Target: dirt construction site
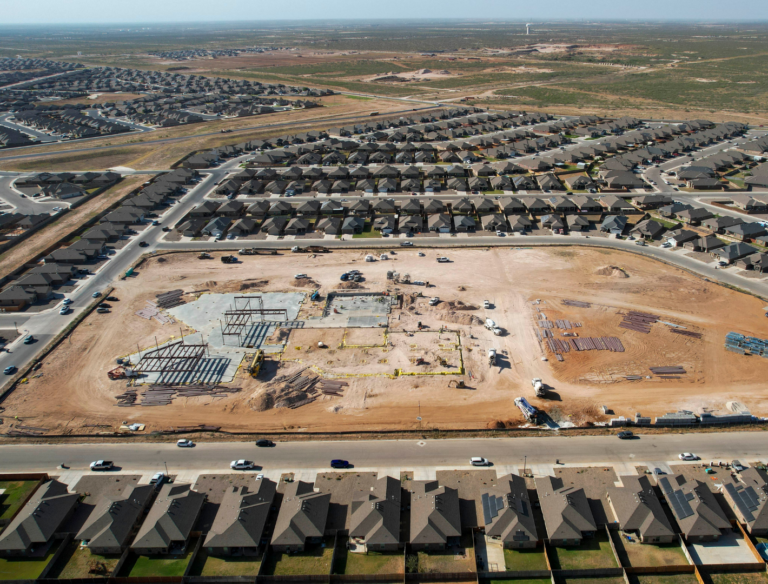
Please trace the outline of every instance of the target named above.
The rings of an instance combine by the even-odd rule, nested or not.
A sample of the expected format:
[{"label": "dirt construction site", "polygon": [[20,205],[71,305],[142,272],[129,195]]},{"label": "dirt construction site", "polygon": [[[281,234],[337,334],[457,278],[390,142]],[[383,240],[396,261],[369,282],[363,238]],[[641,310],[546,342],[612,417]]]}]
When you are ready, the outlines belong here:
[{"label": "dirt construction site", "polygon": [[[605,422],[613,416],[658,416],[679,410],[726,413],[726,402],[738,400],[755,415],[768,415],[764,381],[768,375],[768,359],[727,352],[723,343],[729,331],[768,338],[762,301],[638,255],[610,250],[543,247],[533,248],[395,249],[386,260],[366,261],[366,250],[243,256],[234,264],[198,259],[192,252],[158,255],[144,260],[133,276],[116,282],[109,314],[91,313],[4,402],[5,431],[17,425],[53,434],[110,432],[127,425],[142,424],[145,432],[203,425],[250,432],[513,428],[526,424],[513,399],[523,396],[562,427]],[[542,399],[534,396],[532,379],[540,377],[548,391]],[[362,272],[357,282],[339,280],[352,269]],[[251,375],[257,354],[265,357],[257,375]],[[115,373],[118,358],[131,378]],[[500,331],[486,329],[486,319],[492,319]],[[496,350],[495,364],[489,361],[489,350]],[[446,254],[450,262],[435,261]]]}]

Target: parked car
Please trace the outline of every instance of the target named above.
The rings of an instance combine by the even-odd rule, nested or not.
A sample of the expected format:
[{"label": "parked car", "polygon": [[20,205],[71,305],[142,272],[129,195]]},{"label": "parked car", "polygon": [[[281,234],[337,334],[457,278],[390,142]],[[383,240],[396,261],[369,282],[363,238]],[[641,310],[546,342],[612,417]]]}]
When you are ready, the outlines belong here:
[{"label": "parked car", "polygon": [[331,468],[349,468],[350,465],[348,461],[339,459],[333,459],[330,463]]},{"label": "parked car", "polygon": [[617,434],[618,438],[621,439],[630,439],[634,438],[634,436],[633,432],[629,431],[622,431]]},{"label": "parked car", "polygon": [[402,247],[408,247],[413,246],[413,242],[409,241],[404,241],[400,243],[401,248]]},{"label": "parked car", "polygon": [[114,296],[109,296],[105,299],[108,301],[114,302],[119,301],[119,298],[118,298]]},{"label": "parked car", "polygon": [[101,296],[101,292],[95,292],[92,294],[92,298],[97,298]]},{"label": "parked car", "polygon": [[152,223],[153,226],[159,226],[162,224],[159,221],[155,220]]},{"label": "parked car", "polygon": [[236,460],[231,462],[230,468],[236,470],[251,470],[255,468],[255,464],[251,461],[245,460]]},{"label": "parked car", "polygon": [[490,462],[486,458],[480,457],[471,457],[470,460],[470,464],[473,466],[489,466]]},{"label": "parked car", "polygon": [[149,482],[149,484],[160,486],[165,480],[166,479],[166,475],[162,472],[156,472],[152,477]]},{"label": "parked car", "polygon": [[271,447],[275,445],[275,443],[267,439],[260,439],[255,442],[257,447]]},{"label": "parked car", "polygon": [[682,453],[679,455],[679,459],[685,461],[694,461],[699,460],[699,457],[692,453]]},{"label": "parked car", "polygon": [[491,304],[488,300],[484,300],[483,303],[485,309],[489,309],[491,308]]},{"label": "parked car", "polygon": [[112,461],[102,460],[98,460],[90,463],[90,469],[93,471],[107,470],[112,469],[114,465]]},{"label": "parked car", "polygon": [[438,263],[446,263],[450,261],[447,257],[438,257],[437,260]]},{"label": "parked car", "polygon": [[177,447],[193,447],[194,445],[193,441],[192,441],[188,439],[181,439],[176,442]]},{"label": "parked car", "polygon": [[294,275],[294,279],[304,279],[308,278],[308,275],[303,273],[298,274]]},{"label": "parked car", "polygon": [[101,313],[101,314],[110,312],[109,308],[105,307],[98,307],[96,310],[97,313]]}]

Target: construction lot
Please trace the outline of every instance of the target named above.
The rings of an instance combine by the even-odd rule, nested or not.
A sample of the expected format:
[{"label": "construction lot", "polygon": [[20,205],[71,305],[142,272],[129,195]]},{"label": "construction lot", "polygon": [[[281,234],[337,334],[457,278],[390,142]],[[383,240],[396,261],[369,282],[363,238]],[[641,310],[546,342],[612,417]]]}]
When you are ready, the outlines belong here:
[{"label": "construction lot", "polygon": [[[655,416],[681,409],[725,413],[725,402],[738,399],[756,416],[768,413],[762,382],[768,372],[768,360],[726,352],[723,343],[727,331],[768,338],[761,301],[643,257],[616,251],[560,248],[453,249],[442,252],[397,248],[388,261],[365,262],[366,251],[337,251],[333,253],[242,256],[237,264],[198,260],[195,254],[170,254],[147,259],[130,278],[116,282],[110,314],[90,314],[47,358],[27,383],[20,384],[3,404],[9,431],[20,425],[44,433],[94,433],[118,429],[124,422],[145,424],[144,431],[202,425],[242,431],[316,430],[320,431],[434,428],[513,428],[526,423],[512,401],[522,395],[562,427],[609,420],[601,406],[619,416]],[[157,374],[145,374],[136,386],[106,376],[120,358],[129,358],[135,367],[139,355],[183,340],[187,353],[201,345],[198,367],[213,355],[219,355],[218,375],[201,376],[192,366],[188,375],[160,379]],[[245,306],[257,307],[259,295],[263,307],[280,313],[249,313],[250,321],[227,331],[227,318],[241,318]],[[249,375],[250,360],[260,346],[267,355],[257,379]],[[633,312],[654,316],[653,322],[622,328]],[[531,379],[541,378],[549,390],[544,399],[534,397]],[[158,294],[176,293],[181,303],[163,310]],[[363,272],[360,282],[340,282],[340,275],[354,268]],[[547,339],[569,342],[569,350],[553,352]],[[147,318],[148,301],[159,303],[159,318]],[[118,394],[136,395],[132,404],[118,408]],[[489,317],[503,330],[497,337],[483,325]],[[655,367],[680,367],[676,374],[651,373]],[[488,349],[497,350],[496,365],[489,365]],[[406,273],[412,281],[429,282],[429,286],[402,283]],[[386,277],[392,270],[400,274],[399,283]],[[446,264],[435,261],[443,253],[451,259]],[[696,334],[692,336],[671,332],[676,328]],[[173,384],[174,390],[158,386],[158,381]],[[153,386],[159,397],[144,396]],[[199,384],[216,384],[212,393]],[[145,399],[157,408],[140,406]],[[320,299],[309,300],[315,289]]]}]

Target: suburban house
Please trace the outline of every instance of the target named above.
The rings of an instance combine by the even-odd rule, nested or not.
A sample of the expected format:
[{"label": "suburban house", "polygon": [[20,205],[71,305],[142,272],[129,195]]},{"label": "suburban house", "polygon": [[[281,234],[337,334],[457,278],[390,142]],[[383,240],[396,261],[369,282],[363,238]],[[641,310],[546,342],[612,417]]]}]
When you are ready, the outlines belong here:
[{"label": "suburban house", "polygon": [[523,233],[527,230],[531,228],[532,223],[528,217],[524,215],[508,215],[507,219],[509,223],[510,232],[517,233]]},{"label": "suburban house", "polygon": [[240,237],[249,235],[254,231],[256,226],[256,222],[254,219],[247,217],[236,220],[232,225],[229,230],[230,234],[233,234]]},{"label": "suburban house", "polygon": [[442,233],[450,233],[452,224],[450,215],[443,213],[437,213],[428,216],[427,223],[429,231],[432,231]]},{"label": "suburban house", "polygon": [[597,528],[584,488],[573,486],[564,487],[561,479],[548,476],[536,478],[535,482],[550,544],[556,546],[579,545],[583,538],[592,538]]},{"label": "suburban house", "polygon": [[349,535],[351,542],[358,546],[364,546],[366,551],[396,551],[401,547],[400,536],[401,488],[400,481],[390,476],[386,476],[378,479],[369,491],[356,494],[352,502],[351,509]]},{"label": "suburban house", "polygon": [[768,254],[762,253],[754,253],[754,254],[739,258],[735,263],[736,266],[744,269],[750,269],[761,273],[768,269]]},{"label": "suburban house", "polygon": [[702,252],[710,252],[715,249],[725,246],[724,242],[714,235],[709,235],[683,243],[684,248]]},{"label": "suburban house", "polygon": [[525,479],[517,475],[509,474],[499,478],[497,485],[489,488],[481,494],[482,510],[486,536],[492,539],[501,541],[504,548],[535,548],[538,542],[538,537],[531,503],[528,496]]},{"label": "suburban house", "polygon": [[607,212],[615,214],[633,213],[638,211],[635,207],[623,199],[614,195],[607,195],[600,198],[599,202]]},{"label": "suburban house", "polygon": [[154,492],[154,487],[150,485],[128,485],[120,495],[104,495],[97,502],[85,523],[77,534],[77,540],[86,543],[92,554],[121,554],[127,547],[131,536],[143,517],[145,511],[152,499]]},{"label": "suburban house", "polygon": [[628,219],[625,216],[609,215],[603,221],[600,228],[601,231],[610,233],[614,235],[621,235],[626,227]]},{"label": "suburban house", "polygon": [[659,478],[658,483],[680,528],[685,536],[687,541],[691,543],[710,541],[717,541],[725,530],[730,531],[731,525],[716,499],[707,484],[695,479],[688,482],[683,474],[673,476],[663,476]]},{"label": "suburban house", "polygon": [[665,229],[663,225],[651,219],[647,219],[640,222],[628,232],[632,235],[650,239],[658,239]]},{"label": "suburban house", "polygon": [[731,197],[733,204],[749,213],[765,213],[768,209],[768,204],[763,201],[757,200],[750,196],[745,194],[736,194]]},{"label": "suburban house", "polygon": [[676,538],[676,533],[666,516],[665,512],[647,476],[620,476],[622,487],[607,487],[606,498],[621,530],[625,532],[634,533],[642,543],[672,543]]},{"label": "suburban house", "polygon": [[454,224],[454,228],[456,232],[471,232],[475,231],[476,227],[476,223],[475,219],[468,215],[454,215],[453,218]]},{"label": "suburban house", "polygon": [[752,467],[739,472],[739,482],[725,483],[721,490],[725,499],[740,522],[745,525],[750,534],[759,537],[764,537],[768,535],[768,508],[765,504],[768,500],[768,481],[764,472]]},{"label": "suburban house", "polygon": [[603,209],[603,206],[591,197],[584,195],[576,195],[571,198],[571,200],[580,213],[602,213]]},{"label": "suburban house", "polygon": [[365,226],[365,220],[361,217],[351,216],[344,218],[342,223],[341,230],[341,234],[362,234]]},{"label": "suburban house", "polygon": [[318,220],[315,226],[315,231],[328,235],[336,235],[340,233],[341,225],[341,219],[337,217],[325,217]]},{"label": "suburban house", "polygon": [[373,225],[373,230],[391,234],[395,230],[397,221],[395,215],[380,215],[375,218]]},{"label": "suburban house", "polygon": [[590,222],[586,217],[578,215],[566,215],[565,220],[566,224],[569,231],[588,231],[590,226]]},{"label": "suburban house", "polygon": [[666,234],[666,241],[672,245],[677,247],[682,246],[686,243],[699,239],[700,235],[696,232],[684,229],[680,229],[671,231]]},{"label": "suburban house", "polygon": [[742,223],[723,228],[726,234],[739,240],[744,241],[757,238],[766,234],[766,229],[761,223]]},{"label": "suburban house", "polygon": [[398,223],[398,230],[402,233],[420,233],[423,228],[423,220],[421,215],[411,215],[409,216],[400,216]]},{"label": "suburban house", "polygon": [[283,216],[273,216],[275,217],[270,217],[265,220],[261,227],[261,232],[265,232],[269,235],[281,235],[288,222],[288,218]]},{"label": "suburban house", "polygon": [[231,486],[225,493],[220,504],[214,520],[203,544],[210,555],[253,555],[257,554],[274,499],[276,490],[276,483],[266,478],[254,481],[253,486]]},{"label": "suburban house", "polygon": [[699,225],[704,220],[712,218],[713,214],[708,210],[701,208],[694,208],[690,209],[684,209],[677,213],[676,216],[680,221],[693,225]]},{"label": "suburban house", "polygon": [[163,485],[141,526],[131,546],[132,551],[138,554],[149,555],[175,553],[185,550],[193,527],[197,521],[206,499],[206,495],[192,490],[191,485],[171,483]]},{"label": "suburban house", "polygon": [[734,243],[718,249],[711,254],[719,261],[723,261],[729,264],[734,262],[739,259],[756,253],[757,249],[743,242]]},{"label": "suburban house", "polygon": [[38,488],[0,535],[0,556],[22,556],[30,553],[51,542],[54,535],[71,516],[79,502],[79,495],[75,493],[69,493],[67,485],[56,480],[49,480]]},{"label": "suburban house", "polygon": [[295,481],[286,485],[286,489],[277,519],[271,541],[271,545],[274,550],[280,552],[303,552],[307,543],[318,543],[322,540],[325,530],[331,497],[330,493],[319,493],[314,488],[314,484],[301,481]]},{"label": "suburban house", "polygon": [[498,212],[493,214],[483,215],[480,217],[483,229],[487,231],[502,232],[507,232],[507,225],[504,216]]},{"label": "suburban house", "polygon": [[711,230],[715,233],[725,233],[725,228],[745,222],[742,219],[728,216],[722,216],[720,217],[714,217],[707,219],[702,222],[703,226]]},{"label": "suburban house", "polygon": [[232,222],[232,219],[227,217],[216,217],[209,222],[202,230],[202,234],[211,236],[215,238],[221,238]]},{"label": "suburban house", "polygon": [[440,486],[438,481],[421,480],[412,482],[411,501],[410,544],[413,550],[444,550],[449,539],[461,537],[461,526],[458,490],[448,487]]},{"label": "suburban house", "polygon": [[287,235],[302,235],[307,233],[310,227],[310,222],[307,218],[303,217],[294,217],[289,220],[283,232]]}]

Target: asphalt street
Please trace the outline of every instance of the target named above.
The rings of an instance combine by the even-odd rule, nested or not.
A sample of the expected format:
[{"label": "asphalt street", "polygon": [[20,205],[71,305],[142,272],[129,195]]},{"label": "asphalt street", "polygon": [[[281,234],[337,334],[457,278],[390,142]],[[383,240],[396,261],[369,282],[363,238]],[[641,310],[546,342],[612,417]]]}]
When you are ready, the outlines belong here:
[{"label": "asphalt street", "polygon": [[707,433],[643,435],[639,429],[640,438],[633,440],[619,440],[615,436],[587,437],[476,438],[472,439],[332,441],[317,440],[279,443],[274,448],[257,448],[253,442],[201,443],[192,448],[178,448],[171,436],[166,443],[126,443],[48,444],[44,448],[31,444],[0,445],[0,471],[51,471],[62,462],[73,469],[87,469],[90,462],[101,459],[111,460],[123,470],[154,468],[167,462],[169,468],[200,469],[228,469],[230,460],[251,459],[264,469],[315,469],[327,467],[332,458],[346,459],[357,469],[389,467],[409,468],[467,466],[470,456],[483,456],[497,466],[532,464],[579,463],[621,464],[635,462],[673,462],[682,451],[693,452],[705,460],[733,460],[752,461],[766,457],[764,443],[766,432]]}]

